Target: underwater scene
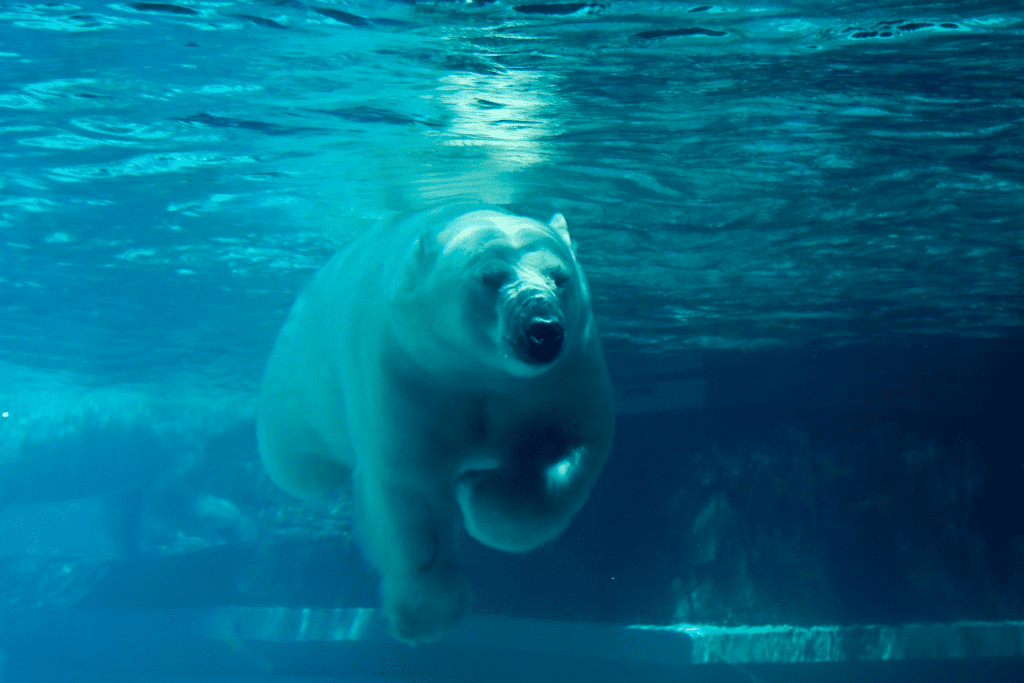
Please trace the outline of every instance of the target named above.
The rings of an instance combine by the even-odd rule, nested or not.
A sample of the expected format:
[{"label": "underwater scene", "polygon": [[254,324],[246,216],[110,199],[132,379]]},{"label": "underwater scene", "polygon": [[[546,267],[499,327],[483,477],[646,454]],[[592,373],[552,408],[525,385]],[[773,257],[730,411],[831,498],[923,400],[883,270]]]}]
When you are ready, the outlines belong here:
[{"label": "underwater scene", "polygon": [[648,0],[573,2],[518,0],[60,0],[0,3],[0,682],[276,683],[962,681],[1024,681],[1024,8],[1017,2],[742,0],[719,5]]}]

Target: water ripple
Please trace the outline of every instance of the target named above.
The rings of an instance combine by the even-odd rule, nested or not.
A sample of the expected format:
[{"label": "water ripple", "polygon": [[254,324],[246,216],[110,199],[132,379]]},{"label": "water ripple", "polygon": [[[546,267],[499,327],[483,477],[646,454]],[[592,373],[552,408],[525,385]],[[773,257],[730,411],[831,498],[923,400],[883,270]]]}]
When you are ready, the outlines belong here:
[{"label": "water ripple", "polygon": [[137,146],[137,142],[121,140],[101,140],[65,133],[49,136],[17,139],[18,144],[49,149],[55,149],[71,151],[76,151],[105,146],[130,147]]},{"label": "water ripple", "polygon": [[67,167],[56,167],[49,169],[47,173],[52,179],[64,182],[79,182],[84,180],[115,178],[122,176],[140,176],[176,172],[193,168],[255,163],[255,159],[250,156],[228,156],[215,152],[184,152],[180,153],[159,153],[139,155],[117,164],[100,165],[86,165]]}]

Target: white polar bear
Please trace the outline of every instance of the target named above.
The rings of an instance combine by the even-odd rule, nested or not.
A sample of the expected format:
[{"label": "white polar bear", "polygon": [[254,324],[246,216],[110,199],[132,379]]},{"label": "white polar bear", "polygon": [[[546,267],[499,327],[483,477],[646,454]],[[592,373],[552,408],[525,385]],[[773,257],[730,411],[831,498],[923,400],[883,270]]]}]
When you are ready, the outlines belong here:
[{"label": "white polar bear", "polygon": [[492,207],[464,205],[428,211],[374,228],[333,258],[298,297],[272,351],[263,381],[258,414],[258,447],[268,473],[284,490],[303,498],[331,496],[352,472],[358,525],[366,552],[382,572],[385,608],[395,635],[410,643],[432,640],[464,614],[470,594],[455,557],[458,524],[482,544],[505,551],[526,552],[557,536],[584,503],[611,449],[614,417],[610,383],[592,313],[587,283],[575,256],[564,218],[558,213],[546,224]]}]

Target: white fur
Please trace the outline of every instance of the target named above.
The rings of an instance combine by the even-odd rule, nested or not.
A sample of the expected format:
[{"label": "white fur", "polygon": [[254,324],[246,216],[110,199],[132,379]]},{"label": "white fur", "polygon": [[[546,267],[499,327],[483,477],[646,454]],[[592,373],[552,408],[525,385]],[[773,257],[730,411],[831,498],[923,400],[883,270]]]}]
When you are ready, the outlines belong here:
[{"label": "white fur", "polygon": [[[385,607],[396,636],[412,643],[434,639],[463,614],[468,604],[469,589],[457,565],[456,536],[459,523],[479,542],[506,551],[525,552],[557,536],[582,506],[610,450],[613,428],[611,389],[591,311],[588,286],[576,259],[564,218],[557,213],[548,225],[491,207],[458,206],[429,211],[375,228],[334,257],[298,298],[278,338],[264,376],[258,415],[258,446],[269,475],[286,491],[306,498],[332,496],[351,473],[366,552],[383,573]],[[565,329],[558,355],[543,363],[523,354],[523,331],[532,320],[554,320]]]}]

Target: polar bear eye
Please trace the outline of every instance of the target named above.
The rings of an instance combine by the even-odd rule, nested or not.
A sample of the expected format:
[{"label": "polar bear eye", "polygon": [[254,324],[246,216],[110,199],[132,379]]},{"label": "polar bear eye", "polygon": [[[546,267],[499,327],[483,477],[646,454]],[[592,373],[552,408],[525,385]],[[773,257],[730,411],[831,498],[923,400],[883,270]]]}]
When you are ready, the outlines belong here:
[{"label": "polar bear eye", "polygon": [[557,271],[552,274],[552,278],[554,283],[557,288],[561,288],[565,286],[569,281],[569,277],[567,273],[563,271]]},{"label": "polar bear eye", "polygon": [[498,290],[511,280],[511,274],[506,271],[497,269],[489,269],[481,273],[480,278],[481,282],[489,289]]}]

